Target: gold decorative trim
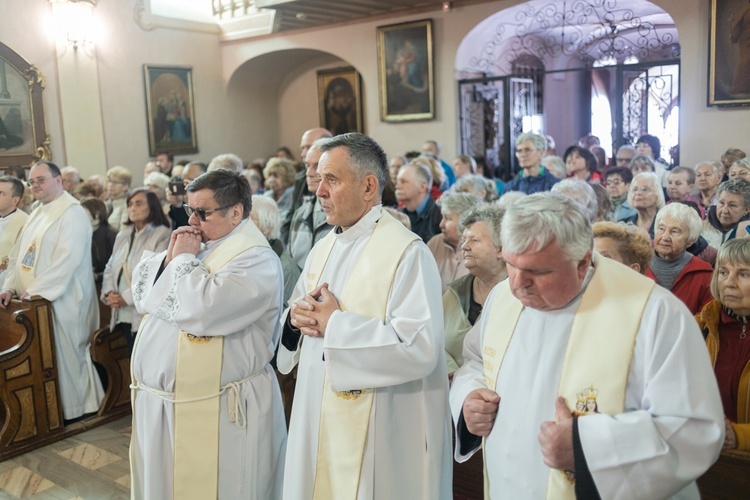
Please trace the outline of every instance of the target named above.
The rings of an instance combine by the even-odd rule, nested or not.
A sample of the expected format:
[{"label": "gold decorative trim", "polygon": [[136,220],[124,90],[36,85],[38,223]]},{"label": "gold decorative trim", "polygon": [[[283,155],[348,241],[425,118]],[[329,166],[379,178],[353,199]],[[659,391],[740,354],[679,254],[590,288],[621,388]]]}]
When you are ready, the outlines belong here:
[{"label": "gold decorative trim", "polygon": [[26,77],[29,87],[31,87],[38,83],[42,90],[46,87],[46,82],[45,78],[41,72],[36,66],[30,64],[30,67],[24,71],[24,76]]},{"label": "gold decorative trim", "polygon": [[197,336],[187,333],[186,334],[185,333],[186,337],[191,343],[201,344],[205,344],[209,342],[214,338],[210,336]]},{"label": "gold decorative trim", "polygon": [[145,5],[143,0],[138,0],[136,3],[133,16],[136,23],[140,28],[146,31],[152,31],[155,27],[153,23],[149,23],[144,21],[143,16],[145,12]]},{"label": "gold decorative trim", "polygon": [[51,159],[50,138],[47,134],[45,138],[42,145],[36,148],[35,154],[34,156],[40,161],[47,161]]}]

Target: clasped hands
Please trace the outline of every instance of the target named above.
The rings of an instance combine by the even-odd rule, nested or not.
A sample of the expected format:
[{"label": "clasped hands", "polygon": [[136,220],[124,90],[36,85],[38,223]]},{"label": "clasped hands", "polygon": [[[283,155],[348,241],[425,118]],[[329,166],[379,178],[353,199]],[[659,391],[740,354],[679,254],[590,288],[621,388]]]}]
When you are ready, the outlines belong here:
[{"label": "clasped hands", "polygon": [[[573,416],[562,397],[558,397],[555,402],[556,421],[546,421],[541,424],[538,439],[545,465],[551,468],[566,471],[575,471],[575,466],[573,448]],[[494,425],[500,401],[499,395],[493,391],[485,388],[472,391],[466,398],[463,405],[463,415],[467,428],[471,434],[484,437],[489,435]]]},{"label": "clasped hands", "polygon": [[190,226],[182,226],[173,231],[171,236],[166,258],[163,265],[168,265],[175,256],[182,254],[190,254],[196,257],[199,252],[200,245],[203,240],[203,234],[200,229]]},{"label": "clasped hands", "polygon": [[328,283],[324,283],[303,297],[291,306],[289,314],[291,325],[300,330],[300,333],[313,337],[324,337],[329,319],[333,312],[340,309],[338,301],[334,295],[328,289]]}]

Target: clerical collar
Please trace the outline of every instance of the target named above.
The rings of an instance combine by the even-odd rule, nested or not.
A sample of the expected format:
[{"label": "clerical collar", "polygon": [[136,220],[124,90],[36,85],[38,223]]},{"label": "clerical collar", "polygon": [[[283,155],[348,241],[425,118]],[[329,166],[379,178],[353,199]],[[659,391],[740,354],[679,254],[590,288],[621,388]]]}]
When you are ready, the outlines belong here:
[{"label": "clerical collar", "polygon": [[335,238],[342,243],[349,243],[367,234],[371,233],[382,214],[382,205],[376,205],[351,227],[345,231],[342,231],[338,225],[335,229]]},{"label": "clerical collar", "polygon": [[5,218],[10,216],[14,214],[17,210],[17,208],[8,213],[7,215],[3,216],[0,215],[0,218]]}]

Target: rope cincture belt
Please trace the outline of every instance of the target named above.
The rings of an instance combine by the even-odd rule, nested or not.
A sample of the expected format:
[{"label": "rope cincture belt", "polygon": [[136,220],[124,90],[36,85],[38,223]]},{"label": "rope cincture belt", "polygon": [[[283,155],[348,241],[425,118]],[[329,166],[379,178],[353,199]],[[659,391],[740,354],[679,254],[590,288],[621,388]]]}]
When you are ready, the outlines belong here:
[{"label": "rope cincture belt", "polygon": [[174,399],[174,392],[163,391],[146,386],[140,382],[130,385],[130,390],[139,390],[150,393],[163,400],[175,404],[188,403],[207,400],[221,396],[224,392],[228,391],[228,417],[230,422],[236,422],[238,426],[243,429],[246,427],[246,416],[243,402],[240,397],[240,385],[254,378],[264,372],[262,370],[240,380],[230,382],[221,387],[218,393],[196,398],[177,400]]}]

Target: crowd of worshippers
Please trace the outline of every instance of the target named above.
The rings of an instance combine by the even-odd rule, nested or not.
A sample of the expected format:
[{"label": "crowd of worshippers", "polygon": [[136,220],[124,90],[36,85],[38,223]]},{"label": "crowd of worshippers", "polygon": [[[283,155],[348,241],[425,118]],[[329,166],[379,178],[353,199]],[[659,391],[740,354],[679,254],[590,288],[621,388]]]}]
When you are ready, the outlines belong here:
[{"label": "crowd of worshippers", "polygon": [[[98,325],[97,298],[112,310],[109,328],[123,332],[133,352],[134,417],[131,464],[135,497],[174,498],[216,493],[225,498],[330,498],[334,492],[348,498],[451,498],[451,456],[462,463],[484,445],[487,493],[492,498],[597,494],[604,498],[697,497],[694,480],[715,461],[721,449],[750,450],[750,342],[745,331],[750,312],[750,163],[738,148],[691,168],[664,164],[659,139],[648,135],[618,149],[611,162],[590,135],[557,157],[551,138],[527,132],[516,138],[515,152],[520,168],[514,179],[500,180],[484,159],[461,155],[447,164],[436,141],[425,140],[421,151],[388,157],[374,140],[358,133],[335,136],[317,127],[302,134],[298,158],[283,146],[274,158],[244,164],[235,154],[219,155],[207,165],[161,154],[145,166],[143,187],[134,187],[130,170],[118,166],[82,182],[76,169],[43,162],[0,179],[1,304],[39,294],[52,302],[64,416],[70,422],[96,411],[104,393],[88,353],[88,336]],[[216,431],[203,438],[206,410]],[[194,366],[214,366],[210,381]],[[219,397],[214,409],[193,408]],[[588,308],[596,313],[579,321],[578,311]],[[205,344],[214,346],[210,356],[199,349]]]}]

